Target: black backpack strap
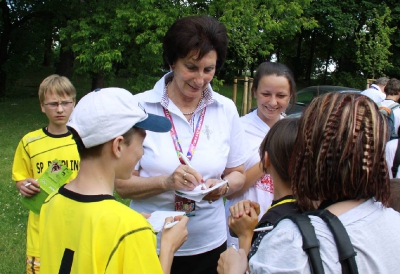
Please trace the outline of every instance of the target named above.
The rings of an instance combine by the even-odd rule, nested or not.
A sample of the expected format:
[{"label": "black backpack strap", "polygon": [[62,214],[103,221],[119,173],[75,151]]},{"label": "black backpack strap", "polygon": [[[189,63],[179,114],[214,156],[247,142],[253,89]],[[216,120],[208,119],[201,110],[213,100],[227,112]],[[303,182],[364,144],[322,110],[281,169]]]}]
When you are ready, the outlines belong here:
[{"label": "black backpack strap", "polygon": [[332,233],[337,247],[339,257],[342,267],[342,273],[347,274],[357,274],[358,270],[357,265],[355,259],[356,253],[345,228],[340,220],[333,214],[327,210],[318,211],[307,213],[311,215],[315,215],[319,217],[326,222]]},{"label": "black backpack strap", "polygon": [[397,147],[391,171],[393,176],[391,177],[396,178],[397,172],[398,172],[398,168],[400,164],[400,148],[399,143],[400,145],[399,139],[398,142]]},{"label": "black backpack strap", "polygon": [[323,274],[324,272],[320,255],[319,248],[320,247],[319,242],[316,236],[314,228],[311,223],[309,218],[307,215],[299,214],[287,214],[282,217],[275,225],[274,227],[278,225],[279,222],[283,219],[289,219],[293,221],[298,227],[302,236],[303,244],[302,248],[308,256],[310,267],[311,273],[316,274]]}]

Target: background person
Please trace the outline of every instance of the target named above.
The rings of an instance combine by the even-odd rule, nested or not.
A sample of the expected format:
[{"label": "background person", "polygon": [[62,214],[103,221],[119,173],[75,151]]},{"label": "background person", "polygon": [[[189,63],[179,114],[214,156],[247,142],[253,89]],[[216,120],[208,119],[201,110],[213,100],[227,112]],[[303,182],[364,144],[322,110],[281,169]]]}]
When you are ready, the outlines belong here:
[{"label": "background person", "polygon": [[389,177],[390,179],[395,178],[400,178],[400,169],[399,167],[400,163],[398,163],[397,170],[396,174],[393,174],[393,170],[392,169],[394,164],[397,164],[394,162],[396,153],[399,143],[399,139],[392,139],[394,140],[390,140],[386,145],[385,150],[386,151],[385,156],[388,169]]},{"label": "background person", "polygon": [[[12,179],[16,182],[16,186],[20,194],[26,197],[31,197],[35,195],[40,191],[40,187],[36,180],[43,174],[53,160],[57,159],[63,162],[69,169],[73,171],[70,180],[76,177],[79,167],[79,156],[75,142],[66,125],[75,105],[76,92],[75,88],[69,80],[65,77],[53,74],[43,80],[39,87],[38,95],[42,112],[45,113],[49,121],[47,126],[37,130],[28,133],[22,138],[17,147],[14,158],[12,170]],[[29,214],[27,227],[26,260],[26,269],[27,273],[39,273],[40,267],[40,258],[39,235],[38,227],[39,225],[39,216],[30,211]]]},{"label": "background person", "polygon": [[[390,196],[390,186],[384,154],[385,145],[389,136],[387,126],[376,105],[372,101],[361,95],[348,93],[328,93],[313,100],[301,117],[299,129],[290,163],[291,181],[294,195],[300,207],[305,211],[315,209],[317,200],[320,209],[325,208],[338,217],[346,229],[357,255],[355,259],[360,273],[395,273],[400,266],[400,262],[392,255],[400,252],[400,239],[397,234],[400,223],[400,215],[395,211],[387,207]],[[311,273],[307,255],[302,248],[302,237],[296,225],[291,220],[282,220],[276,228],[265,236],[261,242],[258,250],[249,261],[249,266],[252,273],[271,273],[279,269],[279,273]],[[324,221],[314,215],[310,217],[320,244],[321,259],[326,273],[341,273],[341,268],[337,248],[331,232]],[[222,255],[224,273],[239,273],[231,270],[233,266],[240,270],[244,267],[238,263],[243,255],[231,248]]]},{"label": "background person", "polygon": [[384,89],[386,85],[389,80],[387,77],[379,77],[374,83],[370,85],[370,87],[360,93],[368,97],[376,103],[379,103],[386,99],[386,95]]},{"label": "background person", "polygon": [[[186,208],[195,208],[195,212],[189,211],[192,215],[188,224],[189,238],[176,253],[172,267],[172,273],[215,273],[220,253],[226,249],[226,225],[223,201],[222,197],[233,193],[242,187],[245,179],[243,164],[247,158],[244,134],[236,107],[231,100],[213,91],[210,84],[216,71],[220,69],[225,60],[228,42],[226,28],[212,16],[192,16],[178,19],[168,30],[163,40],[163,55],[166,66],[172,71],[166,74],[155,85],[153,89],[135,96],[148,112],[168,117],[172,123],[172,129],[169,133],[159,134],[148,133],[143,145],[144,153],[135,172],[130,180],[116,180],[116,190],[121,197],[132,199],[130,207],[139,212],[152,212],[156,210],[170,210]],[[191,190],[204,181],[208,188],[220,181],[221,173],[230,183],[211,192],[199,202],[183,199],[175,195],[175,190]],[[179,152],[189,157],[193,168],[182,164],[184,162],[177,156]]]},{"label": "background person", "polygon": [[[115,200],[113,195],[115,178],[126,179],[130,178],[133,169],[143,153],[142,143],[146,135],[145,130],[157,132],[166,132],[172,127],[167,118],[148,114],[136,104],[130,91],[118,88],[106,88],[94,91],[83,97],[72,114],[68,125],[71,126],[81,159],[81,168],[75,180],[63,186],[49,196],[41,209],[40,234],[42,265],[41,273],[169,273],[173,254],[186,239],[187,235],[186,225],[188,218],[184,216],[174,227],[162,231],[160,258],[156,257],[156,238],[152,227],[143,216]],[[173,221],[171,216],[167,221]]]},{"label": "background person", "polygon": [[[225,204],[226,216],[227,218],[231,215],[229,209],[233,205],[242,200],[250,200],[259,204],[261,214],[259,218],[264,214],[271,204],[274,199],[274,184],[270,175],[265,173],[260,164],[260,156],[259,151],[260,145],[266,135],[274,124],[284,117],[280,114],[285,111],[291,98],[295,101],[296,86],[293,75],[289,68],[280,63],[264,62],[257,69],[254,79],[252,89],[253,95],[257,102],[257,109],[240,118],[240,120],[246,133],[246,147],[250,152],[249,158],[245,161],[246,179],[244,186],[238,191],[227,197],[228,199]],[[232,244],[238,244],[237,238],[231,236],[228,228],[228,247]],[[292,131],[286,134],[294,134]]]},{"label": "background person", "polygon": [[390,179],[391,191],[391,198],[390,196],[389,206],[398,212],[400,212],[400,179],[396,178],[394,179]]},{"label": "background person", "polygon": [[384,89],[386,96],[385,100],[384,100],[377,105],[379,106],[383,106],[391,109],[393,112],[395,120],[394,121],[394,130],[398,133],[400,125],[400,106],[398,102],[400,98],[400,80],[399,80],[395,78],[391,78],[387,83],[387,84]]}]

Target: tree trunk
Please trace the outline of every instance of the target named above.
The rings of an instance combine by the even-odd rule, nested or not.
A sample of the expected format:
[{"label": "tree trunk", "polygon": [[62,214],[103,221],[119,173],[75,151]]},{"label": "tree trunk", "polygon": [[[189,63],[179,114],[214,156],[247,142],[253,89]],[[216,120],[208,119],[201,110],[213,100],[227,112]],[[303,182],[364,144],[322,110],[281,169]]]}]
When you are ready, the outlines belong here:
[{"label": "tree trunk", "polygon": [[301,70],[301,53],[303,38],[303,31],[302,29],[298,36],[298,40],[297,45],[296,55],[293,66],[294,66],[294,78],[297,80],[300,75],[302,75]]},{"label": "tree trunk", "polygon": [[7,75],[5,71],[1,70],[0,71],[0,101],[2,101],[6,96],[6,83]]},{"label": "tree trunk", "polygon": [[335,33],[333,32],[332,36],[331,41],[328,46],[328,51],[326,60],[325,65],[325,69],[324,73],[323,84],[326,84],[327,72],[329,64],[329,61],[330,59],[333,46],[335,37]]},{"label": "tree trunk", "polygon": [[72,51],[73,50],[67,49],[69,50],[64,50],[65,46],[64,47],[61,43],[60,55],[56,70],[56,74],[67,77],[67,78],[71,78],[72,74],[72,70],[74,61],[74,55]]},{"label": "tree trunk", "polygon": [[42,66],[47,67],[53,66],[52,65],[52,37],[50,32],[50,36],[45,39],[44,48],[44,54]]},{"label": "tree trunk", "polygon": [[281,49],[280,51],[281,45],[280,41],[279,40],[277,44],[276,55],[277,61],[279,64],[280,60],[280,55]]},{"label": "tree trunk", "polygon": [[10,11],[6,1],[0,1],[0,6],[2,18],[2,32],[0,38],[0,98],[5,98],[7,85],[6,83],[7,79],[7,74],[5,70],[4,71],[4,66],[8,59],[8,48],[10,39],[11,31]]},{"label": "tree trunk", "polygon": [[91,89],[92,91],[96,89],[97,88],[103,88],[105,83],[105,79],[104,74],[102,71],[98,73],[93,75],[92,80],[92,84]]},{"label": "tree trunk", "polygon": [[250,66],[250,73],[251,71],[250,76],[252,78],[254,78],[254,72],[256,68],[255,69],[255,65],[253,62]]},{"label": "tree trunk", "polygon": [[306,72],[306,76],[305,80],[308,81],[308,84],[311,85],[311,76],[312,72],[313,58],[315,47],[315,42],[316,32],[314,29],[312,32],[310,48],[310,52],[308,61],[307,66]]}]

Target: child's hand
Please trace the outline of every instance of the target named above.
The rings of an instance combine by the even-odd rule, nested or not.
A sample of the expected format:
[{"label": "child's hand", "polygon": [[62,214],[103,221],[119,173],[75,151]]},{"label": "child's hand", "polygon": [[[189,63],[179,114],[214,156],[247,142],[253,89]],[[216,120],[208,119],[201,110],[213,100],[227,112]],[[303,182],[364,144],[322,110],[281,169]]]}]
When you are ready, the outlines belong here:
[{"label": "child's hand", "polygon": [[152,213],[149,213],[141,212],[142,216],[146,218],[146,219],[150,218],[151,214]]},{"label": "child's hand", "polygon": [[244,214],[240,217],[239,218],[235,218],[231,216],[229,216],[228,221],[228,225],[231,230],[240,238],[241,237],[245,237],[250,238],[250,241],[253,235],[253,231],[256,227],[258,223],[258,216],[254,208],[252,206],[249,211],[250,211],[249,214]]},{"label": "child's hand", "polygon": [[231,247],[230,247],[220,255],[220,258],[218,262],[217,272],[220,274],[240,274],[245,273],[245,272],[247,268],[247,258],[246,254],[243,249],[239,249],[238,251]]},{"label": "child's hand", "polygon": [[237,203],[229,208],[231,215],[234,218],[239,218],[243,215],[245,214],[250,215],[250,210],[252,207],[255,211],[255,214],[258,216],[260,213],[260,205],[256,202],[248,200],[242,200]]},{"label": "child's hand", "polygon": [[27,178],[27,179],[20,181],[19,180],[16,184],[16,186],[21,194],[26,197],[31,197],[40,192],[40,187],[38,183],[35,179],[31,178]]},{"label": "child's hand", "polygon": [[170,223],[174,221],[178,221],[177,224],[170,228],[165,228],[162,230],[161,241],[161,249],[165,249],[169,252],[175,253],[180,247],[187,239],[188,232],[186,226],[189,219],[187,216],[177,216],[171,217],[166,218],[165,223]]}]

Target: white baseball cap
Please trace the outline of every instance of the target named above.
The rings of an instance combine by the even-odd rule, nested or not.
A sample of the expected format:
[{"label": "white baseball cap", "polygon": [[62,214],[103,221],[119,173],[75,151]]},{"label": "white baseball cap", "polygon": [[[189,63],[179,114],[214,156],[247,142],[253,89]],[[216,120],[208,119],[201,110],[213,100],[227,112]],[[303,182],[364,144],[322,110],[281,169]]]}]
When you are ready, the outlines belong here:
[{"label": "white baseball cap", "polygon": [[85,147],[88,148],[103,144],[115,138],[124,134],[134,126],[146,130],[157,132],[168,132],[171,128],[171,122],[165,117],[146,113],[130,92],[121,88],[105,88],[97,89],[89,93],[80,99],[77,105],[74,109],[66,126],[72,127],[79,135]]}]

